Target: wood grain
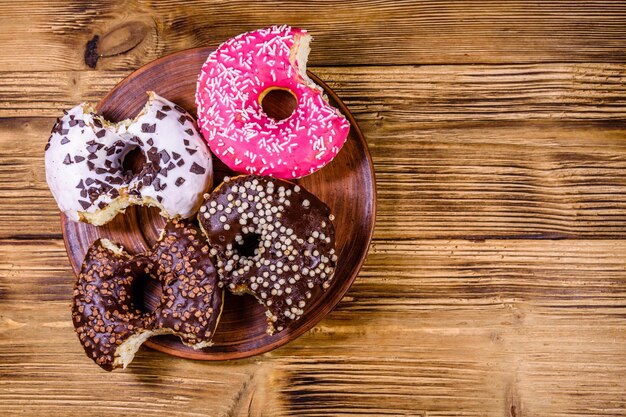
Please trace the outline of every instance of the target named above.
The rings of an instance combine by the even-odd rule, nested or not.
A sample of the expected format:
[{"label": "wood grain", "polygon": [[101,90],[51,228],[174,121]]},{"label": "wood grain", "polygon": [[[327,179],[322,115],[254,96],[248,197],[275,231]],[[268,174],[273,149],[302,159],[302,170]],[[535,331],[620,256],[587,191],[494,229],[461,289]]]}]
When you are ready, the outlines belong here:
[{"label": "wood grain", "polygon": [[[626,193],[623,172],[626,167],[626,88],[624,82],[626,66],[610,64],[544,65],[315,68],[345,102],[362,128],[371,150],[379,183],[379,211],[376,236],[382,238],[463,238],[478,239],[491,237],[594,238],[623,237],[626,229]],[[0,115],[21,117],[0,119],[0,196],[0,217],[12,222],[0,222],[0,237],[59,234],[57,211],[45,184],[41,154],[54,116],[81,100],[95,100],[120,80],[125,72],[114,72],[106,77],[93,72],[34,73],[34,87],[24,95],[19,93],[22,76],[11,75],[0,79],[0,89],[16,99],[1,107]],[[43,224],[37,231],[28,225],[40,217]],[[23,209],[15,212],[15,202]],[[39,99],[32,100],[36,90]]]},{"label": "wood grain", "polygon": [[[393,125],[420,127],[419,123],[494,121],[624,119],[626,115],[626,64],[582,63],[575,64],[437,65],[422,66],[314,67],[309,68],[333,89],[359,120],[377,122],[376,126]],[[60,110],[70,107],[81,101],[97,102],[130,72],[125,71],[5,71],[0,79],[0,91],[5,100],[0,101],[0,117],[58,117]]]},{"label": "wood grain", "polygon": [[[61,240],[0,241],[0,265],[11,264],[12,277],[1,281],[4,295],[0,310],[0,334],[12,333],[10,338],[0,338],[0,383],[12,381],[11,391],[1,391],[0,409],[8,413],[25,409],[34,414],[47,408],[51,415],[62,415],[72,409],[112,416],[124,409],[128,414],[175,411],[181,415],[248,415],[248,406],[252,407],[251,415],[404,414],[415,415],[417,410],[427,410],[430,415],[502,415],[514,405],[525,414],[576,415],[582,408],[592,414],[621,415],[626,377],[624,346],[626,335],[624,317],[626,311],[625,242],[612,240],[568,241],[492,240],[472,242],[466,240],[378,241],[372,248],[366,266],[347,297],[329,317],[296,342],[254,359],[211,364],[179,360],[143,348],[128,372],[109,374],[96,372],[73,335],[68,310],[72,279]],[[26,258],[23,253],[43,252],[43,257]],[[50,387],[44,396],[32,395],[43,387]],[[221,400],[206,403],[207,397]],[[83,392],[82,385],[94,388]],[[126,389],[113,393],[120,386]]]},{"label": "wood grain", "polygon": [[[105,416],[160,414],[178,416],[408,415],[413,416],[626,416],[626,140],[626,4],[612,1],[468,2],[437,1],[249,2],[222,2],[33,2],[0,2],[0,415]],[[297,341],[254,359],[212,363],[183,360],[143,348],[127,372],[108,374],[98,371],[84,354],[72,330],[68,307],[73,276],[62,244],[57,210],[44,182],[42,150],[52,122],[61,110],[83,100],[96,102],[131,71],[168,53],[199,46],[213,46],[242,31],[281,22],[304,26],[314,33],[311,67],[347,104],[363,130],[373,156],[379,192],[377,228],[368,259],[350,292],[330,315]],[[138,22],[147,28],[145,39],[127,53],[99,60],[95,71],[85,67],[85,42],[120,25],[133,27]]]},{"label": "wood grain", "polygon": [[[626,8],[623,3],[610,1],[549,1],[534,3],[513,0],[485,3],[481,1],[390,1],[312,2],[308,1],[262,2],[230,1],[226,2],[194,1],[182,3],[175,1],[145,2],[116,1],[96,3],[54,1],[34,2],[24,8],[21,3],[5,2],[0,5],[0,43],[11,50],[0,55],[0,67],[18,70],[73,70],[86,68],[83,58],[86,43],[96,34],[103,35],[120,25],[134,22],[149,27],[145,39],[128,54],[98,61],[98,69],[134,69],[159,57],[182,49],[205,46],[215,47],[225,40],[240,33],[277,23],[284,23],[308,28],[315,36],[311,58],[314,65],[356,65],[541,62],[625,62],[626,46],[623,42]],[[34,60],[30,57],[47,57]]]}]

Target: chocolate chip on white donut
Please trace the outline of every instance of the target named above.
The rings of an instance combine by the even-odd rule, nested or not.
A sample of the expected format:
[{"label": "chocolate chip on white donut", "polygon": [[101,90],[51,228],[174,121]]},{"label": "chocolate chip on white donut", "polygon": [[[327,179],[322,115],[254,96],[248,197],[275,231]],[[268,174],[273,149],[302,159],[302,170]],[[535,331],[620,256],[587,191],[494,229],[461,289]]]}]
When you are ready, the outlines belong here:
[{"label": "chocolate chip on white donut", "polygon": [[[218,323],[222,307],[222,292],[218,285],[217,276],[207,243],[197,227],[185,221],[174,221],[167,224],[160,238],[152,249],[144,254],[130,256],[113,243],[105,239],[97,240],[90,248],[85,258],[74,291],[72,314],[74,326],[87,355],[106,371],[128,365],[143,342],[151,336],[169,334],[179,336],[184,343],[197,349],[209,346]],[[153,312],[143,312],[137,308],[133,298],[134,286],[137,280],[146,275],[158,280],[161,286],[162,294],[159,304]]]},{"label": "chocolate chip on white donut", "polygon": [[[74,221],[84,221],[97,225],[105,224],[131,205],[147,205],[160,207],[162,216],[170,218],[178,217],[187,218],[195,214],[202,200],[202,196],[212,184],[212,166],[211,155],[204,141],[197,131],[194,119],[181,107],[150,91],[148,102],[141,112],[133,119],[113,124],[95,113],[91,107],[83,103],[64,113],[52,130],[45,153],[46,179],[61,211]],[[127,154],[137,148],[145,155],[145,163],[137,173],[125,170],[123,164]]]},{"label": "chocolate chip on white donut", "polygon": [[251,293],[267,308],[268,326],[267,332],[282,331],[292,322],[299,319],[318,293],[329,287],[336,265],[334,219],[328,207],[316,197],[300,186],[286,181],[261,176],[239,176],[226,180],[207,197],[198,215],[201,226],[211,245],[211,254],[218,257],[218,272],[223,283],[234,293]]}]

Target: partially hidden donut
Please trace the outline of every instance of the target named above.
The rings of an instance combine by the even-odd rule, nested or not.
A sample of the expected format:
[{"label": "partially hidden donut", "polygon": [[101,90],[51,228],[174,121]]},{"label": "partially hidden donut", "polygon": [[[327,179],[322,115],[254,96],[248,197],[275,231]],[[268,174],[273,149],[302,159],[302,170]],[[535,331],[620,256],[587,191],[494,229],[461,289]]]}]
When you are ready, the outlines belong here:
[{"label": "partially hidden donut", "polygon": [[[209,346],[220,317],[222,306],[222,292],[206,240],[197,227],[186,221],[175,221],[168,222],[153,248],[146,253],[132,256],[111,241],[104,239],[97,240],[90,248],[83,263],[73,294],[72,313],[74,326],[84,350],[99,366],[108,371],[128,365],[143,342],[155,335],[172,334],[180,337],[183,343],[197,349]],[[157,280],[163,290],[160,302],[153,312],[144,312],[138,308],[133,296],[138,280],[145,276],[149,276]]]},{"label": "partially hidden donut", "polygon": [[[135,118],[113,123],[94,113],[93,108],[83,103],[64,113],[54,126],[45,149],[45,164],[47,181],[61,211],[74,221],[83,221],[96,225],[106,224],[130,205],[146,205],[159,207],[164,217],[171,218],[177,217],[188,218],[195,214],[202,201],[202,195],[211,187],[213,172],[210,152],[197,130],[194,119],[181,107],[149,91],[147,104]],[[145,156],[145,162],[136,173],[124,169],[124,159],[128,153],[137,149]]]},{"label": "partially hidden donut", "polygon": [[230,291],[237,294],[250,293],[266,308],[269,334],[285,329],[290,323],[300,318],[306,309],[322,291],[329,287],[336,267],[334,218],[327,206],[312,194],[303,188],[287,181],[257,176],[237,176],[224,182],[207,197],[199,213],[200,225],[211,246],[211,254],[218,257],[217,268],[221,280]]},{"label": "partially hidden donut", "polygon": [[[213,153],[234,171],[286,179],[297,178],[313,173],[327,164],[335,157],[346,141],[350,126],[345,117],[328,103],[322,89],[307,76],[306,65],[311,37],[305,30],[284,26],[268,28],[238,35],[219,46],[217,50],[210,54],[202,68],[197,82],[196,101],[198,112],[198,124]],[[297,108],[287,119],[275,120],[264,112],[261,103],[267,93],[277,89],[289,91],[297,100]]]}]

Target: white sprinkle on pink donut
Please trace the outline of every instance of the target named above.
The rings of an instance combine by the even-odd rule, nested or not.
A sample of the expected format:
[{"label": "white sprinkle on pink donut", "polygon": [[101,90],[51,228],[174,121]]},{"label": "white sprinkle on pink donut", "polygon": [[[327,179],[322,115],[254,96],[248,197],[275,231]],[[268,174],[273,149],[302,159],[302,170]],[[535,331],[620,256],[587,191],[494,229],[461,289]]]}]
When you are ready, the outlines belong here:
[{"label": "white sprinkle on pink donut", "polygon": [[[224,43],[208,57],[199,75],[196,96],[199,124],[201,132],[214,154],[234,171],[284,178],[298,178],[315,172],[330,162],[337,154],[345,142],[349,131],[349,123],[343,115],[326,101],[322,90],[306,74],[306,65],[311,37],[305,30],[283,26],[274,26],[269,28],[241,34]],[[262,110],[261,101],[266,93],[275,89],[289,90],[297,98],[297,107],[291,116],[282,120],[274,120]]]}]

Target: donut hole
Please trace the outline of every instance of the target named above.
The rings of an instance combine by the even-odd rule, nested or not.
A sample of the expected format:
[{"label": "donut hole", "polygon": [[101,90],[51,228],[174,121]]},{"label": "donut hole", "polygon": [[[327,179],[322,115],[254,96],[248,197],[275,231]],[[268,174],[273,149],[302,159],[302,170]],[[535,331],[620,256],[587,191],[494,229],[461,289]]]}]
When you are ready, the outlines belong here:
[{"label": "donut hole", "polygon": [[254,233],[250,233],[243,236],[243,240],[236,244],[234,248],[240,256],[245,257],[253,257],[260,244],[260,235]]},{"label": "donut hole", "polygon": [[277,121],[286,119],[292,115],[297,106],[297,99],[295,95],[291,90],[283,88],[273,87],[265,90],[259,97],[259,101],[264,112],[271,118]]},{"label": "donut hole", "polygon": [[160,301],[162,291],[160,283],[156,280],[148,275],[140,275],[134,278],[131,288],[132,294],[131,293],[133,307],[145,314],[152,313],[157,307]]},{"label": "donut hole", "polygon": [[126,153],[123,159],[122,164],[123,170],[126,172],[130,172],[134,175],[138,175],[146,164],[146,157],[140,146],[134,146]]}]

